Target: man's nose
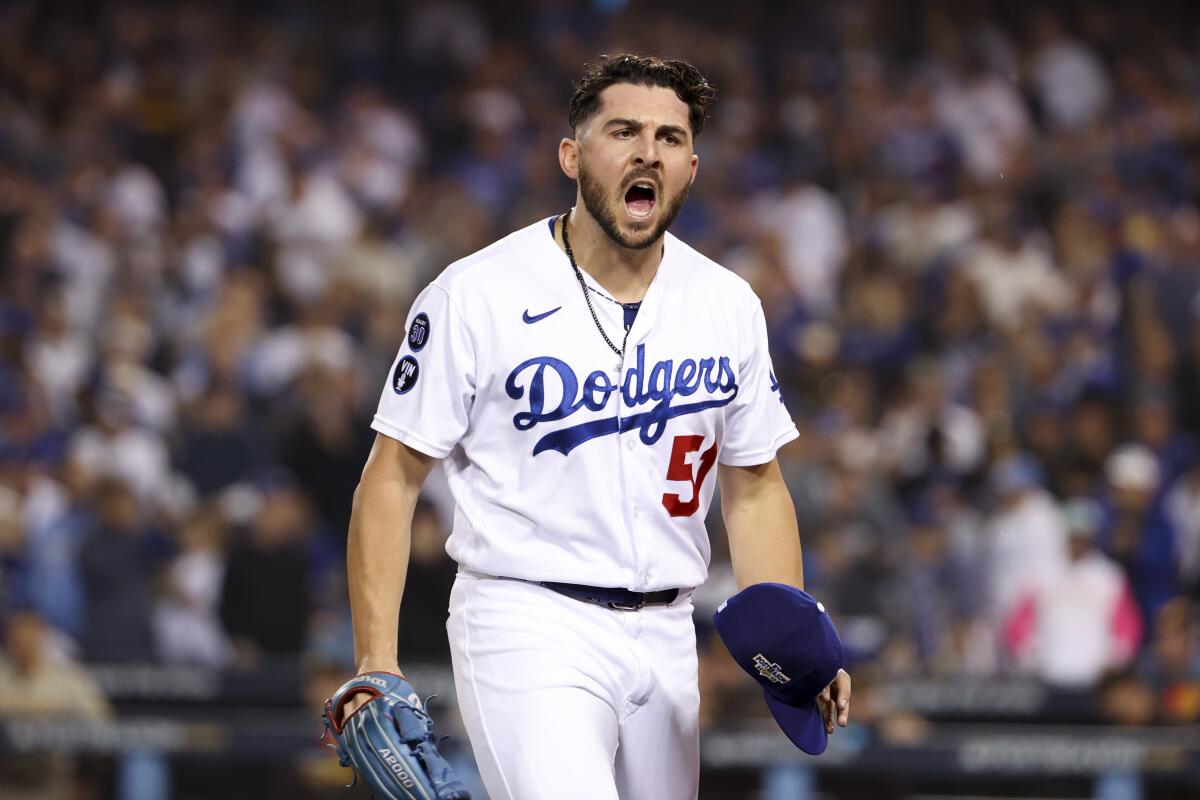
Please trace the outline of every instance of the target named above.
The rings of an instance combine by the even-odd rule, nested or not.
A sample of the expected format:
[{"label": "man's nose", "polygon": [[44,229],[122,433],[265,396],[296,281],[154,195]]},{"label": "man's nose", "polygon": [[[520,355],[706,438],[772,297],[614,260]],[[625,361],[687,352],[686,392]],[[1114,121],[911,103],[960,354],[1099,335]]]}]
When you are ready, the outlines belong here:
[{"label": "man's nose", "polygon": [[634,162],[636,166],[643,167],[658,168],[661,164],[661,160],[656,139],[652,134],[639,136],[636,150],[634,154]]}]

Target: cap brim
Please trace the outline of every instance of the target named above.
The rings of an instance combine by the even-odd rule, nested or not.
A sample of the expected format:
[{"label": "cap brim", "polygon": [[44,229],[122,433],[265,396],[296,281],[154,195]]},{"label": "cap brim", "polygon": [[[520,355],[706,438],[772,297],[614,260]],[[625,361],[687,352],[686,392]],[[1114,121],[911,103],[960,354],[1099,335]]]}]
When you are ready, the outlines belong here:
[{"label": "cap brim", "polygon": [[798,748],[811,755],[820,755],[826,750],[828,739],[824,720],[815,701],[799,706],[788,705],[779,701],[764,690],[764,695],[769,709],[785,734]]}]

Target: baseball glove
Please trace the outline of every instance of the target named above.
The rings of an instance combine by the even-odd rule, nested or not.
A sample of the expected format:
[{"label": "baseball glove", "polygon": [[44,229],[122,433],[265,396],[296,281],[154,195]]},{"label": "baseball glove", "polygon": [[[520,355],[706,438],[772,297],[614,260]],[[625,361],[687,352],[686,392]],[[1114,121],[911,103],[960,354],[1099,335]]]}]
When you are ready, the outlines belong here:
[{"label": "baseball glove", "polygon": [[[326,727],[332,733],[341,765],[352,767],[371,787],[380,800],[469,800],[469,796],[447,762],[439,753],[432,732],[432,720],[413,688],[402,676],[383,672],[371,672],[356,676],[342,686],[327,700],[323,715]],[[373,696],[347,718],[342,718],[342,709],[349,698],[362,692]]]}]

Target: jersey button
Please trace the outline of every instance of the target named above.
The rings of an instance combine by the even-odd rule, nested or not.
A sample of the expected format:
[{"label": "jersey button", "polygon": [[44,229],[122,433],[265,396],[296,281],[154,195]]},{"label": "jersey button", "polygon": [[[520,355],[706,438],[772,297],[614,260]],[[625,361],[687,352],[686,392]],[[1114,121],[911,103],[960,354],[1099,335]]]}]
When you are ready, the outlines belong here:
[{"label": "jersey button", "polygon": [[633,451],[635,444],[634,440],[631,438],[627,440],[627,448],[629,451]]}]

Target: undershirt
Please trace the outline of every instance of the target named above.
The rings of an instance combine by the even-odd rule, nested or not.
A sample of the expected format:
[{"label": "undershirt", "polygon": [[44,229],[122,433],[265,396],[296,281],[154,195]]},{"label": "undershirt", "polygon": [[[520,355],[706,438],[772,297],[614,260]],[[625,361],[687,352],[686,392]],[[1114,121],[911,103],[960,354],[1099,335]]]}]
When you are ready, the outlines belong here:
[{"label": "undershirt", "polygon": [[635,319],[640,308],[641,302],[622,304],[624,312],[624,324],[626,332],[630,329]]}]

